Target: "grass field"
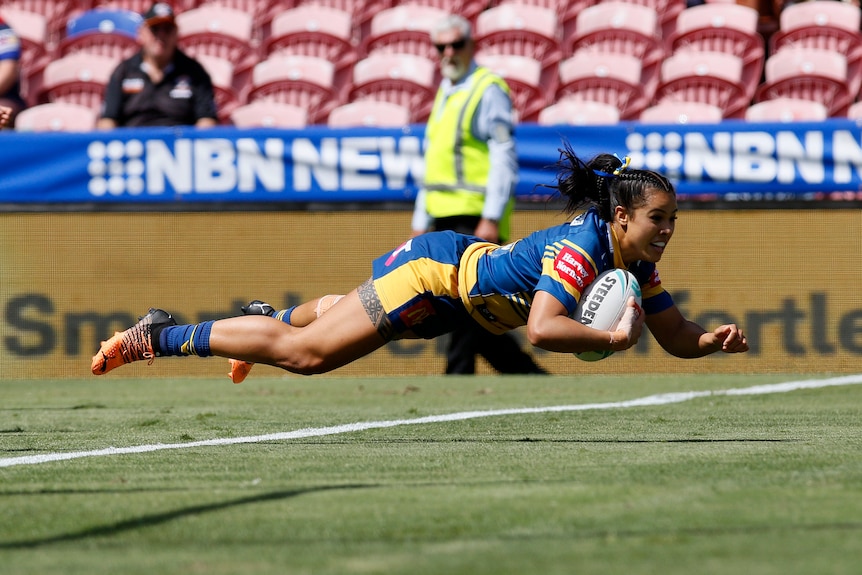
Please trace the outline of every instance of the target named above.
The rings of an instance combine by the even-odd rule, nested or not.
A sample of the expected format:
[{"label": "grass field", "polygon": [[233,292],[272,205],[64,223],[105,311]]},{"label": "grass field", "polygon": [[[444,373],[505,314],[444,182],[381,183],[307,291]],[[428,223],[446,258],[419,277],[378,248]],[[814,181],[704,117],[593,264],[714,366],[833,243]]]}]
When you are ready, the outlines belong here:
[{"label": "grass field", "polygon": [[[111,378],[53,381],[0,381],[0,571],[5,575],[61,573],[99,574],[470,574],[857,574],[862,572],[862,389],[852,378],[835,385],[783,392],[771,384],[828,376],[649,376],[414,378],[252,378],[238,387],[223,380],[135,380]],[[623,403],[659,394],[714,391],[765,385],[749,394],[660,395],[653,401]],[[143,447],[152,451],[117,453],[105,449]],[[68,454],[76,458],[52,461],[50,454]],[[568,410],[522,409],[573,406]],[[485,410],[510,410],[480,417]]]}]

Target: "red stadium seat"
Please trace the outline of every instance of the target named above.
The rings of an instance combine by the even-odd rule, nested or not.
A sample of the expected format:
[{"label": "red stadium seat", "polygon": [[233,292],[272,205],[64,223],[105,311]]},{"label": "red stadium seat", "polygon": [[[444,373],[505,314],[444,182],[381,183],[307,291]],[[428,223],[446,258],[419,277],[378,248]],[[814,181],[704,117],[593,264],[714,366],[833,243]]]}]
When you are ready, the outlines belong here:
[{"label": "red stadium seat", "polygon": [[539,113],[548,103],[548,97],[552,92],[557,80],[543,81],[542,62],[527,56],[502,54],[487,54],[483,52],[476,55],[477,63],[488,68],[503,78],[510,88],[512,104],[516,116],[513,120],[517,122],[536,122]]},{"label": "red stadium seat", "polygon": [[615,124],[620,121],[620,113],[617,107],[608,103],[570,98],[564,98],[545,108],[539,113],[537,121],[539,125],[600,125]]},{"label": "red stadium seat", "polygon": [[307,123],[307,113],[305,109],[295,105],[279,102],[260,100],[234,108],[230,115],[231,122],[236,126],[242,128],[265,127],[294,129],[306,127]]},{"label": "red stadium seat", "polygon": [[647,124],[667,123],[674,124],[689,124],[720,123],[723,118],[723,110],[716,105],[700,102],[667,101],[646,108],[640,113],[639,122]]},{"label": "red stadium seat", "polygon": [[642,80],[642,69],[640,59],[632,55],[624,54],[610,55],[592,50],[582,50],[560,63],[559,71],[559,87],[556,93],[557,99],[570,98],[578,100],[603,102],[614,106],[619,112],[621,119],[630,120],[637,119],[640,113],[650,102],[652,95],[645,92],[646,87]]},{"label": "red stadium seat", "polygon": [[756,122],[789,122],[812,121],[822,121],[828,118],[828,109],[822,103],[791,98],[778,98],[771,100],[767,100],[752,105],[746,110],[745,120]]},{"label": "red stadium seat", "polygon": [[860,32],[860,7],[849,3],[826,1],[795,3],[787,7],[780,13],[779,30],[770,37],[770,54],[774,54],[786,48],[793,47],[812,48],[835,51],[845,56],[847,60],[847,74],[850,93],[856,94],[862,85],[862,32]]},{"label": "red stadium seat", "polygon": [[743,60],[733,55],[719,52],[690,52],[686,51],[673,54],[662,63],[661,80],[655,95],[655,103],[670,102],[699,102],[718,106],[723,112],[725,118],[742,118],[750,102],[746,88],[742,82]]},{"label": "red stadium seat", "polygon": [[100,110],[105,88],[113,71],[119,63],[118,59],[108,56],[79,52],[54,60],[46,66],[43,77],[43,92],[39,102],[63,102],[83,105],[96,111]]},{"label": "red stadium seat", "polygon": [[643,71],[642,76],[648,92],[652,91],[658,81],[660,64],[665,55],[657,13],[653,8],[619,1],[601,3],[585,8],[577,18],[574,32],[563,44],[564,54],[571,56],[575,52],[586,49],[613,54],[628,54],[640,59]]},{"label": "red stadium seat", "polygon": [[437,55],[430,38],[431,29],[436,23],[447,15],[447,11],[436,7],[411,4],[404,4],[397,7],[385,9],[375,14],[370,23],[370,31],[363,39],[359,51],[364,57],[375,52],[381,52],[415,54],[433,60]]},{"label": "red stadium seat", "polygon": [[561,50],[556,12],[549,8],[525,4],[509,3],[485,10],[477,18],[475,29],[475,39],[477,52],[488,55],[495,54],[524,56],[541,62],[543,69],[548,69],[556,66],[561,59]]},{"label": "red stadium seat", "polygon": [[355,101],[366,99],[388,101],[405,107],[411,111],[411,122],[427,121],[436,91],[436,65],[434,61],[412,54],[373,53],[355,63],[353,70],[352,86],[347,101]]},{"label": "red stadium seat", "polygon": [[307,3],[281,12],[272,19],[269,36],[264,42],[263,51],[267,56],[278,53],[312,56],[328,59],[339,69],[351,67],[357,58],[357,45],[351,13],[336,8]]},{"label": "red stadium seat", "polygon": [[94,129],[98,115],[97,111],[89,107],[77,104],[56,102],[37,105],[21,111],[16,118],[15,130],[20,131],[34,132],[55,131],[88,131]]},{"label": "red stadium seat", "polygon": [[252,75],[251,89],[248,95],[248,103],[262,100],[286,103],[298,106],[307,110],[309,124],[315,124],[324,122],[330,111],[342,102],[336,91],[334,84],[334,65],[325,59],[308,56],[281,54],[275,54],[255,65]]},{"label": "red stadium seat", "polygon": [[391,102],[368,100],[360,100],[334,108],[328,117],[328,126],[333,127],[356,127],[363,126],[386,127],[400,127],[410,124],[410,110],[403,106]]},{"label": "red stadium seat", "polygon": [[765,65],[765,80],[758,89],[755,98],[756,102],[785,97],[820,102],[826,106],[830,116],[846,116],[849,105],[853,102],[855,94],[851,93],[847,76],[847,61],[844,55],[835,51],[819,49],[792,48],[788,47],[780,50],[768,58]]},{"label": "red stadium seat", "polygon": [[41,88],[42,76],[45,67],[51,59],[47,42],[47,20],[43,15],[19,9],[15,7],[3,6],[0,10],[0,16],[18,35],[21,45],[20,71],[22,96],[31,106],[36,104],[36,97]]},{"label": "red stadium seat", "polygon": [[752,97],[761,80],[765,57],[765,41],[758,31],[759,13],[753,8],[733,3],[713,3],[694,6],[681,12],[677,20],[676,32],[668,39],[671,52],[687,50],[721,52],[731,54],[743,59],[743,82],[748,90],[749,97]]},{"label": "red stadium seat", "polygon": [[240,96],[234,84],[233,64],[228,60],[207,54],[200,54],[197,59],[209,74],[212,82],[219,120],[223,123],[227,123],[233,110],[240,105]]},{"label": "red stadium seat", "polygon": [[71,0],[3,0],[2,4],[4,9],[11,8],[43,16],[46,20],[46,44],[49,50],[52,51],[64,33],[68,19],[74,10],[80,9],[80,4]]},{"label": "red stadium seat", "polygon": [[847,116],[851,119],[862,120],[862,102],[855,102],[849,106]]},{"label": "red stadium seat", "polygon": [[645,6],[654,10],[658,16],[659,20],[662,38],[667,39],[672,35],[676,28],[678,16],[686,9],[687,5],[686,0],[623,0],[621,1]]},{"label": "red stadium seat", "polygon": [[235,83],[245,84],[252,68],[259,60],[257,50],[252,44],[253,24],[253,15],[240,10],[220,5],[202,4],[196,8],[177,14],[176,20],[179,31],[179,45],[182,50],[194,57],[204,54],[220,57],[231,61],[234,66]]}]

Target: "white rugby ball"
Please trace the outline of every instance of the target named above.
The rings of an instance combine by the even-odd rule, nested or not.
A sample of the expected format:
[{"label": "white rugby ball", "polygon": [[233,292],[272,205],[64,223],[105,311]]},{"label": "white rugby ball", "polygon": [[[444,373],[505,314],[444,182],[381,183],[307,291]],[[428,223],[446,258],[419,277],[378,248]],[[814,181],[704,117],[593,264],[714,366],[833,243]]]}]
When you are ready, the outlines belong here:
[{"label": "white rugby ball", "polygon": [[[629,297],[634,297],[638,306],[642,302],[640,285],[632,273],[622,269],[610,269],[598,275],[594,281],[586,287],[572,317],[581,323],[595,329],[611,331],[615,330],[625,311],[627,302]],[[605,358],[613,354],[612,350],[583,352],[574,354],[578,359],[585,361],[597,361]]]}]

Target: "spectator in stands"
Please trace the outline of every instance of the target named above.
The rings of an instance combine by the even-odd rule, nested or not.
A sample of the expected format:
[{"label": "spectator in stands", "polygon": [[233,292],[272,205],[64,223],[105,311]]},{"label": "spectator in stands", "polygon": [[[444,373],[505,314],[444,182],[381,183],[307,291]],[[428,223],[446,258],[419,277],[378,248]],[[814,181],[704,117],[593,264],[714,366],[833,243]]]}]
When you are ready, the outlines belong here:
[{"label": "spectator in stands", "polygon": [[4,106],[0,106],[0,128],[3,128],[8,122],[12,114],[12,108]]},{"label": "spectator in stands", "polygon": [[15,118],[20,111],[27,107],[20,93],[21,49],[21,42],[14,30],[0,18],[0,106],[8,110],[8,114],[4,123],[10,128],[14,127]]},{"label": "spectator in stands", "polygon": [[[425,182],[416,200],[412,226],[414,237],[430,230],[448,230],[474,235],[486,241],[499,243],[508,241],[518,167],[513,129],[512,103],[506,82],[488,69],[478,66],[473,58],[475,50],[470,22],[459,15],[449,15],[432,28],[431,39],[439,52],[442,79],[426,129]],[[446,374],[475,374],[475,356],[480,354],[500,373],[545,373],[510,334],[494,335],[472,322],[452,332],[447,353]]]},{"label": "spectator in stands", "polygon": [[178,49],[178,31],[173,10],[167,3],[158,2],[154,4],[143,16],[144,21],[137,36],[142,50],[119,64],[106,87],[102,113],[96,127],[107,129],[123,126],[129,127],[150,126],[193,125],[199,127],[209,127],[217,124],[217,112],[211,78],[201,64]]}]

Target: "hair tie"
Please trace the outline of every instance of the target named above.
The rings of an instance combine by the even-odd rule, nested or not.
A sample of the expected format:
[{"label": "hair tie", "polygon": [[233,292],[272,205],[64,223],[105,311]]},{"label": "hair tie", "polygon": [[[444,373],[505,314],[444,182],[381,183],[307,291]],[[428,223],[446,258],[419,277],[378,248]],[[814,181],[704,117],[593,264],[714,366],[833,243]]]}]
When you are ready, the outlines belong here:
[{"label": "hair tie", "polygon": [[613,173],[609,173],[599,170],[593,170],[594,174],[600,177],[608,178],[612,178],[616,176],[616,172],[612,174]]},{"label": "hair tie", "polygon": [[[625,156],[624,160],[620,160],[622,165],[612,172],[614,176],[618,176],[624,171],[628,168],[631,162],[631,158],[629,156]],[[615,154],[614,155],[619,161],[619,157]]]}]

